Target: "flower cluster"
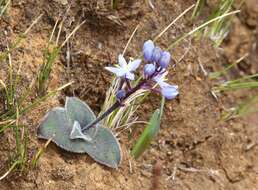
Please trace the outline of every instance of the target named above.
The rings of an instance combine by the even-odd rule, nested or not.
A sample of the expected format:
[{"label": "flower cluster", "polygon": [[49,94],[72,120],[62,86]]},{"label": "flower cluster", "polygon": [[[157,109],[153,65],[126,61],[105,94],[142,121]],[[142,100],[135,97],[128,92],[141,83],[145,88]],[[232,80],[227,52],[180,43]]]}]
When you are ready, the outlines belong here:
[{"label": "flower cluster", "polygon": [[156,66],[160,66],[160,68],[165,69],[167,68],[170,62],[171,56],[169,52],[167,51],[162,51],[161,48],[158,47],[154,45],[153,41],[149,40],[145,42],[143,46],[143,53],[145,61],[149,62],[156,65]]},{"label": "flower cluster", "polygon": [[[141,88],[146,88],[150,90],[155,90],[162,94],[165,98],[169,99],[173,99],[179,94],[178,90],[178,86],[174,85],[171,85],[166,82],[166,77],[168,73],[167,69],[169,65],[171,58],[171,54],[167,51],[162,51],[162,49],[154,45],[153,41],[149,40],[144,43],[143,48],[143,53],[145,65],[144,66],[143,79],[139,83],[139,84],[132,89],[129,89],[128,95],[124,90],[120,89],[117,93],[118,100],[125,98],[132,93],[129,92],[135,91]],[[122,78],[125,82],[129,83],[129,80],[134,80],[135,76],[133,72],[140,66],[142,60],[138,59],[129,62],[128,64],[122,55],[119,55],[118,60],[119,65],[115,67],[106,67],[107,70],[113,73],[118,77]],[[157,85],[158,83],[159,88],[155,89]]]},{"label": "flower cluster", "polygon": [[154,81],[159,85],[161,94],[168,99],[172,99],[176,97],[179,93],[178,90],[178,86],[174,85],[171,85],[164,81],[168,80],[166,79],[167,73],[168,75],[167,69],[171,60],[171,56],[169,52],[167,51],[163,51],[158,47],[154,45],[153,41],[149,40],[144,43],[143,48],[143,54],[144,58],[147,63],[144,67],[144,77],[148,79],[150,79]]}]

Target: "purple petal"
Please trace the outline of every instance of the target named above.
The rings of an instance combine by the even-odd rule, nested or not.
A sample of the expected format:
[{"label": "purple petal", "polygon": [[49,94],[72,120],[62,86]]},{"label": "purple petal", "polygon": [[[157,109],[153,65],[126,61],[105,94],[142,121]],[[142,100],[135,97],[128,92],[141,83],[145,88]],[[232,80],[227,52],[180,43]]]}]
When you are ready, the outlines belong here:
[{"label": "purple petal", "polygon": [[166,87],[171,85],[169,84],[168,83],[163,81],[159,81],[159,83],[157,84],[159,84],[161,88],[165,88]]},{"label": "purple petal", "polygon": [[161,71],[161,74],[159,74],[152,79],[159,84],[161,87],[163,82],[164,84],[165,82],[164,81],[166,77],[166,75],[169,73],[167,72]]},{"label": "purple petal", "polygon": [[105,69],[113,73],[117,76],[120,77],[124,76],[126,72],[121,68],[113,67],[105,67]]},{"label": "purple petal", "polygon": [[153,73],[154,75],[154,73],[156,69],[155,65],[153,64],[146,64],[144,67],[144,75],[147,76],[151,76]]},{"label": "purple petal", "polygon": [[125,77],[125,78],[130,80],[134,80],[134,78],[135,78],[133,73],[129,72],[128,72],[124,75]]},{"label": "purple petal", "polygon": [[160,80],[161,82],[162,75],[159,74],[153,78],[154,81],[158,83]]},{"label": "purple petal", "polygon": [[179,93],[178,90],[178,86],[170,85],[165,85],[167,86],[162,86],[161,89],[161,93],[164,97],[168,99],[172,99],[176,97]]},{"label": "purple petal", "polygon": [[119,54],[118,58],[118,62],[119,64],[122,68],[126,68],[127,67],[127,63],[122,54]]},{"label": "purple petal", "polygon": [[141,59],[137,59],[133,61],[130,61],[128,65],[128,70],[130,71],[134,71],[139,67],[141,63]]}]

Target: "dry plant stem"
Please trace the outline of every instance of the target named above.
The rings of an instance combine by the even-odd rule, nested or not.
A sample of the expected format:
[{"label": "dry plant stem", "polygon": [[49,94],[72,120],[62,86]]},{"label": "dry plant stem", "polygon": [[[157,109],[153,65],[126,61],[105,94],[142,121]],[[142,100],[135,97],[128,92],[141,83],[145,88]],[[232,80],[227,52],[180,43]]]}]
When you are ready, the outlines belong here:
[{"label": "dry plant stem", "polygon": [[130,91],[132,88],[130,82],[127,78],[125,81],[128,88]]},{"label": "dry plant stem", "polygon": [[160,181],[162,169],[162,164],[159,160],[153,167],[153,172],[152,170],[153,176],[152,181],[152,185],[150,189],[151,190],[156,190],[160,189]]}]

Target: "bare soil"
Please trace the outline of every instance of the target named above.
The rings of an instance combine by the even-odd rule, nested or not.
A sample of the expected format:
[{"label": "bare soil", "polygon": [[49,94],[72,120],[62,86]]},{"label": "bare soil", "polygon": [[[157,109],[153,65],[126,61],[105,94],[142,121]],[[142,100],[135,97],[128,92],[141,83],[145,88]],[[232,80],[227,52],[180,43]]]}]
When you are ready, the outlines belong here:
[{"label": "bare soil", "polygon": [[[137,132],[132,134],[132,138],[128,138],[128,132],[123,133],[120,137],[123,154],[123,161],[118,170],[112,170],[96,163],[86,155],[72,154],[61,150],[53,144],[49,145],[46,151],[40,159],[37,167],[31,170],[13,173],[0,182],[0,189],[45,190],[123,189],[164,189],[183,190],[187,189],[196,190],[229,190],[258,189],[258,146],[256,146],[258,138],[258,120],[255,114],[227,121],[221,121],[221,114],[227,109],[254,93],[253,91],[240,91],[220,94],[217,101],[211,93],[211,89],[218,81],[208,79],[201,67],[207,72],[217,71],[249,52],[248,58],[241,62],[227,77],[234,77],[257,72],[258,68],[257,56],[258,52],[257,44],[258,40],[257,1],[249,0],[244,3],[241,13],[233,19],[231,32],[220,49],[214,48],[209,40],[205,39],[198,40],[187,40],[171,51],[177,64],[175,68],[170,68],[169,80],[173,83],[179,85],[180,95],[178,99],[166,103],[165,112],[160,131],[155,141],[139,160],[135,160],[130,156],[128,147],[132,146],[144,126],[135,126]],[[40,13],[44,14],[41,20],[37,23],[24,42],[12,55],[12,60],[15,68],[22,61],[21,83],[18,89],[19,93],[26,88],[36,76],[43,59],[43,50],[46,46],[54,24],[59,15],[66,15],[64,29],[60,36],[62,41],[81,21],[86,20],[86,22],[69,42],[69,47],[65,46],[60,57],[54,66],[48,90],[52,90],[70,81],[74,81],[73,85],[65,90],[59,95],[51,98],[22,118],[21,122],[29,128],[29,160],[45,142],[37,139],[36,134],[38,122],[52,106],[64,104],[65,96],[77,96],[89,104],[97,115],[103,102],[112,77],[108,72],[104,70],[104,66],[116,63],[117,57],[122,51],[135,27],[139,24],[139,28],[126,53],[126,57],[137,57],[145,40],[153,38],[174,19],[196,1],[170,0],[157,0],[154,4],[154,10],[144,1],[125,1],[119,5],[118,10],[111,10],[109,6],[110,1],[100,0],[79,0],[75,1],[57,0],[13,0],[7,15],[0,22],[0,50],[4,50],[8,44],[27,28]],[[15,148],[15,140],[10,129],[0,136],[0,166],[2,175],[8,169],[12,154]],[[189,21],[190,13],[179,21],[157,42],[161,47],[165,47],[179,35],[191,30],[194,26]],[[142,119],[148,120],[152,111],[159,105],[159,99],[153,94],[137,114]],[[7,66],[1,62],[0,73],[0,79],[6,80]],[[200,18],[203,22],[214,5],[209,3],[205,13]],[[71,9],[65,14],[69,3]],[[67,51],[71,56],[67,60]],[[29,99],[35,99],[36,93]]]}]

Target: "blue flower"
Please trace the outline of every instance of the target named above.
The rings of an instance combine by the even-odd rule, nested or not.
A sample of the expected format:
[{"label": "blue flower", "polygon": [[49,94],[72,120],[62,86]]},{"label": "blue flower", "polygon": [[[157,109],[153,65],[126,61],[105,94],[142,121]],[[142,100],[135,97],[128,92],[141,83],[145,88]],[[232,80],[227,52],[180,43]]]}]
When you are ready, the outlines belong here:
[{"label": "blue flower", "polygon": [[144,67],[144,74],[146,77],[149,76],[153,75],[156,69],[155,65],[153,64],[146,64]]},{"label": "blue flower", "polygon": [[160,91],[163,96],[168,99],[172,99],[176,97],[179,93],[178,90],[178,86],[176,85],[171,85],[164,81],[166,81],[166,76],[168,73],[169,72],[164,72],[160,74],[159,74],[152,79],[160,86],[160,89],[161,87]]},{"label": "blue flower", "polygon": [[134,80],[134,74],[132,72],[136,70],[140,65],[141,61],[140,59],[137,59],[133,61],[129,61],[128,65],[127,63],[123,56],[120,54],[118,57],[118,63],[120,64],[115,66],[117,67],[105,67],[105,69],[113,73],[118,77],[120,77],[131,80]]},{"label": "blue flower", "polygon": [[168,66],[170,62],[171,56],[169,52],[167,51],[163,51],[161,55],[161,57],[158,63],[159,63],[160,67],[164,69],[166,69]]},{"label": "blue flower", "polygon": [[153,51],[155,47],[153,41],[151,40],[149,40],[145,42],[143,46],[143,55],[145,60],[149,62],[153,61],[152,60]]}]

